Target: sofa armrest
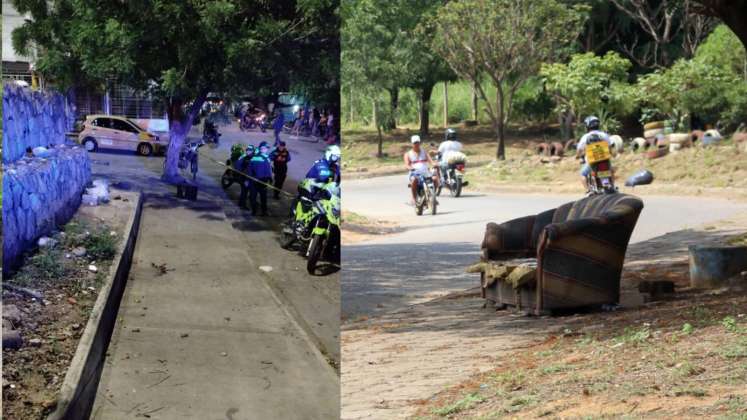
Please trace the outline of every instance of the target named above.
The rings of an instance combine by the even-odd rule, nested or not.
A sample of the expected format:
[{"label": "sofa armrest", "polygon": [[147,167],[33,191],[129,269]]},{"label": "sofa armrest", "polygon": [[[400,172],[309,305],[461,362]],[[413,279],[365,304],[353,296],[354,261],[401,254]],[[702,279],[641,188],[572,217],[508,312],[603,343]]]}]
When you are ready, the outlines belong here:
[{"label": "sofa armrest", "polygon": [[511,220],[502,224],[490,223],[487,224],[484,238],[481,245],[482,257],[484,261],[510,258],[525,257],[536,257],[536,249],[532,244],[532,233],[534,226],[536,216],[527,216],[520,218]]}]

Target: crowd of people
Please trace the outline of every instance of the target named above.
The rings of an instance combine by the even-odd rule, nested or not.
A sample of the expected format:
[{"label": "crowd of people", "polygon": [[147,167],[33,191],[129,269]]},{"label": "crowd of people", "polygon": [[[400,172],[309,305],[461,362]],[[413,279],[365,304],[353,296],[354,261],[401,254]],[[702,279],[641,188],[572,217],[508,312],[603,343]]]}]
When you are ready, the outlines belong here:
[{"label": "crowd of people", "polygon": [[299,136],[305,134],[322,138],[329,144],[339,144],[339,131],[337,128],[337,121],[332,110],[305,106],[297,111],[291,131],[291,135]]}]

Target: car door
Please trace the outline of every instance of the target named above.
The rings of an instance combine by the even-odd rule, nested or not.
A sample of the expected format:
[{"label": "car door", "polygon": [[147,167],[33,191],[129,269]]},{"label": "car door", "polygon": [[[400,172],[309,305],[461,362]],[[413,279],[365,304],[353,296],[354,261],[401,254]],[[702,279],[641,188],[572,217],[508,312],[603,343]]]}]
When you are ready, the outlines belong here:
[{"label": "car door", "polygon": [[112,120],[112,125],[114,136],[114,141],[116,149],[132,151],[136,150],[140,139],[138,137],[139,131],[127,121],[114,118]]},{"label": "car door", "polygon": [[114,143],[113,142],[111,126],[111,119],[104,117],[99,117],[93,120],[91,129],[93,136],[96,140],[99,146],[103,148],[112,148]]}]

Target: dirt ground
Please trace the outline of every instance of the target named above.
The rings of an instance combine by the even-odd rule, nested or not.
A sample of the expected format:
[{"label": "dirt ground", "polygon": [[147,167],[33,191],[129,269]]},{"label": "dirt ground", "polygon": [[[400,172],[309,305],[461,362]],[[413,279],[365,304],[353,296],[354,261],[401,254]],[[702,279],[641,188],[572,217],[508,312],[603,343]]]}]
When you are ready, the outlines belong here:
[{"label": "dirt ground", "polygon": [[[571,157],[551,160],[535,155],[535,146],[541,142],[551,142],[557,140],[538,129],[509,130],[506,143],[506,161],[495,161],[496,142],[491,131],[486,127],[459,128],[460,140],[468,157],[467,174],[471,189],[486,191],[518,189],[536,191],[569,192],[579,190],[579,161]],[[625,192],[634,192],[623,187],[625,179],[641,169],[649,169],[655,176],[654,183],[637,190],[660,194],[681,194],[747,198],[747,152],[742,143],[739,147],[727,139],[720,146],[687,148],[654,160],[648,159],[644,153],[633,153],[630,149],[612,159],[618,175],[617,185]],[[350,132],[346,135],[344,144],[345,158],[344,168],[348,177],[358,178],[404,173],[402,154],[410,148],[408,138],[416,131],[404,128],[385,135],[384,146],[385,158],[376,158],[377,138],[374,132]],[[443,130],[435,130],[426,141],[427,150],[437,147],[443,136]]]},{"label": "dirt ground", "polygon": [[[78,257],[72,255],[74,245],[80,243],[70,235],[90,236],[101,235],[111,236],[111,241],[103,241],[115,250],[121,248],[123,231],[134,208],[135,194],[112,190],[110,195],[114,198],[109,204],[96,207],[81,207],[62,232],[53,236],[59,243],[53,247],[54,252],[36,254],[38,259],[28,260],[24,267],[6,283],[34,290],[44,297],[40,300],[14,291],[3,289],[2,301],[3,309],[3,329],[13,326],[21,335],[24,345],[19,349],[3,349],[3,369],[2,376],[3,398],[3,419],[42,419],[55,407],[57,395],[97,297],[100,287],[105,280],[114,256],[103,252],[96,259],[91,255],[101,247],[101,243],[91,245],[86,256]],[[6,319],[9,309],[17,308],[18,319]],[[89,263],[97,267],[96,274],[88,270]],[[54,267],[64,267],[64,272],[54,271]]]},{"label": "dirt ground", "polygon": [[343,219],[344,227],[342,230],[342,244],[347,245],[364,241],[381,235],[392,234],[402,230],[396,223],[388,221],[378,220],[371,219],[362,215],[349,211],[343,209]]},{"label": "dirt ground", "polygon": [[442,298],[379,317],[345,323],[342,334],[343,419],[418,418],[532,418],[544,416],[551,418],[657,417],[670,418],[701,417],[715,412],[741,419],[747,412],[747,296],[722,289],[713,294],[689,290],[687,246],[693,243],[723,243],[747,230],[747,214],[696,229],[675,232],[630,246],[623,275],[623,290],[636,289],[641,280],[674,280],[677,294],[636,307],[609,312],[535,318],[509,312],[485,310],[476,290]]}]

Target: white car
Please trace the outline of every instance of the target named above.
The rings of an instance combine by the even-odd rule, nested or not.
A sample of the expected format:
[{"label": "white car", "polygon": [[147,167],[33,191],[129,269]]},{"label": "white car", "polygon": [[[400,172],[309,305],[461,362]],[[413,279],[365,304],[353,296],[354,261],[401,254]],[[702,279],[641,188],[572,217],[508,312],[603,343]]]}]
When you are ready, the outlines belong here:
[{"label": "white car", "polygon": [[96,152],[99,148],[134,151],[143,156],[149,156],[160,153],[166,150],[168,143],[162,140],[156,135],[150,133],[134,122],[126,117],[106,115],[89,115],[83,124],[83,128],[78,137],[79,143],[85,147],[88,152]]}]

